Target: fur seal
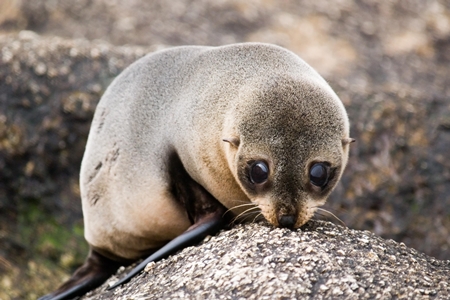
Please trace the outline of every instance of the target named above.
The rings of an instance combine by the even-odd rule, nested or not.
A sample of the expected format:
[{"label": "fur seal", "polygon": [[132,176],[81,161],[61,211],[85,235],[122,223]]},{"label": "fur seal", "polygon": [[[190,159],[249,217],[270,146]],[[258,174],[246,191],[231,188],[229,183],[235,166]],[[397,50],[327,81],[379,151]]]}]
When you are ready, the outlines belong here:
[{"label": "fur seal", "polygon": [[80,184],[86,238],[91,248],[88,259],[61,288],[40,299],[66,299],[82,294],[100,285],[120,266],[146,256],[152,255],[116,286],[128,280],[149,261],[160,259],[181,248],[197,242],[209,234],[214,234],[230,222],[230,217],[250,215],[254,218],[260,214],[274,226],[297,228],[306,223],[335,187],[347,163],[350,139],[348,117],[341,101],[322,77],[294,53],[275,45],[256,43],[244,43],[217,47],[187,46],[172,48],[147,55],[134,63],[121,73],[106,90],[97,107],[91,127],[81,167]]}]

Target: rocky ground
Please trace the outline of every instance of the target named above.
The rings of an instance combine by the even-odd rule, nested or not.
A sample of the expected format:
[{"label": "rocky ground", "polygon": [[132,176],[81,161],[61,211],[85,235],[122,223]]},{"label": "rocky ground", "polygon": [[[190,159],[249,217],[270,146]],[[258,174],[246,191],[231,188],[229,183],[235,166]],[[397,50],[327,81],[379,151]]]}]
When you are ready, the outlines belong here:
[{"label": "rocky ground", "polygon": [[450,259],[450,167],[448,151],[450,144],[450,3],[444,0],[366,1],[341,0],[331,3],[325,0],[283,1],[258,0],[244,1],[126,1],[58,1],[42,0],[28,1],[6,0],[0,2],[0,272],[0,299],[31,299],[53,288],[83,259],[87,249],[82,237],[82,221],[78,187],[79,165],[95,105],[109,82],[124,68],[144,53],[165,47],[186,44],[218,45],[235,42],[256,41],[275,43],[295,51],[324,76],[342,99],[349,113],[352,137],[357,139],[351,150],[349,165],[339,186],[330,198],[326,207],[352,228],[369,230],[384,238],[391,238],[439,259]]},{"label": "rocky ground", "polygon": [[449,275],[450,271],[450,260],[440,261],[418,252],[392,240],[384,240],[370,232],[353,230],[321,221],[315,221],[296,231],[258,224],[240,225],[205,241],[199,246],[187,248],[180,253],[160,262],[147,265],[145,271],[125,285],[109,291],[105,288],[127,273],[128,269],[122,269],[102,286],[96,290],[89,293],[81,299],[261,299],[448,299],[450,295]]}]

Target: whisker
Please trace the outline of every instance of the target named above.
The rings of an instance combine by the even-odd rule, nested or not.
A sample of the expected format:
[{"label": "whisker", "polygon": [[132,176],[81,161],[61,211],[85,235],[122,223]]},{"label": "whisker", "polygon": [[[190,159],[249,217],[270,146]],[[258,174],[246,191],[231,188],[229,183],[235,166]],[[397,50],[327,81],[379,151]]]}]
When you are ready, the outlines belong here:
[{"label": "whisker", "polygon": [[239,218],[247,215],[251,213],[253,209],[254,210],[260,209],[259,208],[255,206],[255,207],[250,208],[242,212],[238,215],[233,218],[233,221],[237,220]]},{"label": "whisker", "polygon": [[[347,209],[342,208],[338,208],[333,210],[336,211],[340,213],[347,213],[350,211]],[[323,207],[322,205],[318,205],[316,206],[312,206],[309,208],[314,208]]]},{"label": "whisker", "polygon": [[232,202],[239,203],[249,203],[249,201],[247,200],[241,200],[237,199],[235,200],[231,200]]},{"label": "whisker", "polygon": [[[254,207],[248,209],[244,211],[238,215],[233,218],[231,222],[233,225],[235,221],[236,221],[241,217],[245,216],[245,217],[250,214],[252,210],[259,210],[259,207],[258,206],[254,206]],[[255,212],[257,211],[253,212],[253,213],[257,213]]]},{"label": "whisker", "polygon": [[239,216],[239,218],[235,218],[233,219],[233,223],[231,224],[235,224],[235,222],[246,222],[248,218],[249,218],[255,214],[257,212],[251,212],[253,213],[248,212],[250,213],[246,213]]},{"label": "whisker", "polygon": [[255,217],[252,222],[253,223],[255,223],[256,219],[261,216],[262,216],[262,212],[259,212]]},{"label": "whisker", "polygon": [[325,209],[318,207],[313,207],[316,208],[318,211],[319,209],[322,213],[326,213],[327,216],[331,216],[330,215],[336,219],[338,221],[345,227],[347,227],[345,223],[339,218],[336,215],[329,211]]},{"label": "whisker", "polygon": [[223,216],[224,216],[229,212],[230,212],[235,209],[242,207],[250,206],[254,207],[258,207],[253,203],[243,203],[245,204],[238,205],[230,208],[224,212]]}]

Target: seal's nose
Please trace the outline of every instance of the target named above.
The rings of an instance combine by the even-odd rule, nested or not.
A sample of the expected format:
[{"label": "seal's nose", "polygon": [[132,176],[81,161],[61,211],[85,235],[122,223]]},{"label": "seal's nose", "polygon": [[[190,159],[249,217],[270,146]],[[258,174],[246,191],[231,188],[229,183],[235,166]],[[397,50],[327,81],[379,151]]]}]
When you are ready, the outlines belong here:
[{"label": "seal's nose", "polygon": [[295,216],[291,215],[283,215],[279,217],[278,222],[280,226],[280,227],[284,227],[292,229],[294,226],[296,222],[296,220]]}]

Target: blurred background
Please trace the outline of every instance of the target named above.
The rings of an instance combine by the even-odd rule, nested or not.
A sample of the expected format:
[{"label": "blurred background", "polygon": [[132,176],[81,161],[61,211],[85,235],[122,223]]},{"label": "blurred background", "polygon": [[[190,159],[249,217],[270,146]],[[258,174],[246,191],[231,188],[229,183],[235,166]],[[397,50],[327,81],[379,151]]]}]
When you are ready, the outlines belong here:
[{"label": "blurred background", "polygon": [[133,61],[151,51],[177,45],[216,45],[253,41],[274,43],[292,50],[320,72],[336,91],[346,106],[351,123],[351,135],[358,141],[352,145],[349,163],[342,180],[325,207],[345,222],[351,228],[371,231],[387,239],[393,239],[439,259],[450,259],[450,2],[445,0],[360,1],[342,0],[174,0],[170,1],[66,0],[0,0],[0,299],[33,299],[56,288],[84,259],[88,249],[84,238],[78,180],[80,164],[90,124],[96,104],[110,81]]}]

